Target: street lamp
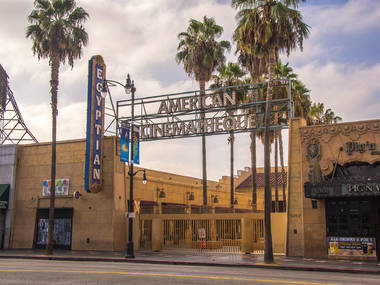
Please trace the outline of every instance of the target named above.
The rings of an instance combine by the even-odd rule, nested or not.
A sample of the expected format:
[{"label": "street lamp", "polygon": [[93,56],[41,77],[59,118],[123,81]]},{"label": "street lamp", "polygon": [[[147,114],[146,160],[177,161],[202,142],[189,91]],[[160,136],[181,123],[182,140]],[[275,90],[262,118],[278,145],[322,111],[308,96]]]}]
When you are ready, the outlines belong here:
[{"label": "street lamp", "polygon": [[[130,152],[129,167],[128,175],[130,176],[130,191],[128,207],[128,215],[129,219],[128,230],[128,240],[125,258],[134,258],[133,230],[134,201],[133,198],[133,179],[136,174],[141,171],[143,172],[143,179],[142,181],[145,185],[147,181],[146,176],[146,169],[141,169],[134,172],[133,161],[134,145],[132,141],[130,148]],[[133,129],[134,121],[134,98],[136,90],[134,85],[134,81],[130,79],[130,75],[128,73],[125,85],[119,82],[111,80],[104,80],[101,92],[104,99],[108,92],[108,88],[107,83],[110,83],[111,85],[116,84],[122,86],[124,89],[126,94],[131,94],[131,124]]]},{"label": "street lamp", "polygon": [[[133,178],[135,174],[140,171],[133,172],[133,162],[134,144],[132,141],[130,149],[131,157],[129,161],[129,169],[128,174],[130,177],[130,190],[129,205],[128,209],[129,215],[134,212],[133,197]],[[126,83],[124,87],[126,94],[131,94],[131,124],[133,129],[134,119],[134,97],[136,89],[134,85],[134,81],[131,81],[129,73],[127,76]],[[128,240],[126,252],[126,258],[134,258],[133,230],[133,218],[129,216],[128,236]],[[146,181],[145,169],[144,168],[143,181]]]}]

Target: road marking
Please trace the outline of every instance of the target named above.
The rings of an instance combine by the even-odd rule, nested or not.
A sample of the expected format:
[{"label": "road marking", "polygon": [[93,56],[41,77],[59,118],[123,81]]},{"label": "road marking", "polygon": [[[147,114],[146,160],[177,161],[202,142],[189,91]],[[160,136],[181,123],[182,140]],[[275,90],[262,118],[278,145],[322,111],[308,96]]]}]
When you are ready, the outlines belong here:
[{"label": "road marking", "polygon": [[193,278],[204,279],[229,280],[240,281],[250,281],[261,282],[274,283],[291,284],[314,285],[336,285],[329,283],[317,283],[297,281],[275,280],[271,280],[248,278],[231,277],[215,276],[188,275],[178,274],[151,273],[135,272],[124,272],[100,271],[78,270],[42,270],[20,269],[0,269],[0,272],[18,272],[51,273],[71,273],[94,274],[105,274],[128,275],[144,276],[171,277]]}]

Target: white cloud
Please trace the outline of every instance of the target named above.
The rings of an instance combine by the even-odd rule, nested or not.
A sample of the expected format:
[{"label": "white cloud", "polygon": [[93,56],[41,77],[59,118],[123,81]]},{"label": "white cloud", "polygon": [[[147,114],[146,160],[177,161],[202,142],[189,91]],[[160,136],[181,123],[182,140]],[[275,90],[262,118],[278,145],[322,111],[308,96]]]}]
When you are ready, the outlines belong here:
[{"label": "white cloud", "polygon": [[331,62],[323,66],[321,66],[311,63],[296,69],[296,73],[298,73],[300,78],[312,92],[311,93],[312,101],[325,103],[325,108],[331,108],[338,115],[343,117],[344,121],[349,121],[370,119],[374,119],[378,118],[378,112],[374,110],[374,106],[380,107],[379,98],[380,86],[380,81],[378,80],[380,73],[380,62],[372,67],[358,66],[353,66],[349,64],[340,64]]},{"label": "white cloud", "polygon": [[[225,28],[221,39],[232,40],[236,12],[227,0],[224,4],[216,0],[81,0],[77,3],[86,9],[90,15],[90,19],[85,25],[89,38],[89,45],[84,48],[82,59],[75,61],[73,70],[67,66],[62,66],[60,75],[59,96],[58,139],[84,138],[85,134],[88,60],[94,55],[101,54],[107,65],[107,78],[124,82],[127,73],[130,73],[137,87],[136,97],[140,97],[193,90],[198,88],[198,84],[183,71],[183,67],[175,62],[175,56],[178,43],[177,34],[186,30],[190,18],[201,20],[205,15],[214,17],[217,23]],[[291,55],[290,62],[300,77],[312,91],[312,100],[323,102],[346,120],[357,120],[378,117],[380,87],[378,81],[380,70],[379,63],[373,62],[370,67],[352,64],[349,58],[346,63],[337,63],[333,56],[345,46],[333,46],[328,43],[331,37],[344,37],[362,33],[377,28],[380,18],[380,7],[376,1],[360,0],[341,5],[311,6],[306,3],[303,7],[305,21],[312,26],[310,39],[306,40],[303,52],[296,52]],[[38,61],[31,51],[32,41],[25,38],[25,29],[28,24],[27,17],[31,11],[33,3],[29,0],[1,0],[0,5],[0,55],[1,63],[10,76],[10,84],[27,125],[41,142],[50,140],[51,134],[50,86],[50,68],[47,60]],[[201,177],[200,148],[200,138],[185,140],[175,140],[143,144],[142,162],[144,166],[193,176]],[[229,174],[229,148],[226,142],[226,136],[218,136],[207,139],[208,159],[208,177],[214,179]],[[249,134],[237,135],[235,153],[236,161],[235,170],[242,169],[250,164]],[[114,101],[127,98],[122,88],[116,87],[111,90]],[[263,149],[258,141],[258,165],[262,165]],[[229,60],[235,61],[233,44],[232,51],[227,56]]]},{"label": "white cloud", "polygon": [[304,22],[310,26],[310,33],[309,37],[304,43],[304,48],[303,52],[298,50],[292,53],[290,58],[292,65],[306,64],[317,59],[322,62],[325,58],[329,59],[347,47],[331,45],[331,41],[333,41],[337,38],[343,39],[349,37],[354,38],[372,30],[378,30],[378,26],[380,21],[380,6],[378,1],[366,0],[352,0],[343,5],[337,5],[332,1],[333,4],[327,5],[304,5],[302,8]]},{"label": "white cloud", "polygon": [[378,23],[380,16],[380,7],[378,1],[368,0],[352,0],[343,5],[334,5],[306,6],[303,10],[305,14],[304,17],[307,23],[312,26],[312,31],[317,37],[322,36],[327,33],[335,33],[344,34],[360,33],[369,29],[378,27]]}]

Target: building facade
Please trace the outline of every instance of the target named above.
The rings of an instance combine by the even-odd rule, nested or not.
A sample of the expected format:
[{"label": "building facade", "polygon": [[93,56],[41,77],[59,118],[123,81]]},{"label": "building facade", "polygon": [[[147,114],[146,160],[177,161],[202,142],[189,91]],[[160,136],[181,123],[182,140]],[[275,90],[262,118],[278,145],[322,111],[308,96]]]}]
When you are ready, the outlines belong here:
[{"label": "building facade", "polygon": [[297,256],[327,258],[373,259],[379,256],[380,220],[380,120],[358,122],[316,126],[307,126],[302,119],[296,118],[291,120],[289,147],[289,189],[287,245],[287,253],[291,256]]},{"label": "building facade", "polygon": [[[56,247],[64,249],[81,250],[96,250],[119,251],[125,249],[128,229],[126,214],[129,194],[129,181],[128,168],[119,158],[119,143],[115,137],[104,137],[102,166],[103,164],[102,188],[99,192],[93,193],[84,190],[86,140],[61,141],[57,143],[55,226],[54,236]],[[50,196],[51,143],[40,143],[31,145],[2,146],[2,174],[0,184],[7,186],[11,198],[7,212],[6,234],[6,245],[10,248],[44,248],[46,245]],[[218,181],[208,181],[208,205],[203,207],[202,181],[199,179],[165,172],[146,169],[148,183],[142,184],[142,172],[138,172],[134,178],[134,195],[136,212],[140,214],[158,214],[241,213],[252,212],[252,192],[237,189],[234,194],[235,199],[234,208],[231,210],[230,197],[230,178],[225,176]],[[235,185],[239,185],[251,175],[249,169],[244,169],[235,178]],[[263,200],[259,194],[258,201],[263,204]],[[73,198],[73,193],[77,193],[77,199]]]}]

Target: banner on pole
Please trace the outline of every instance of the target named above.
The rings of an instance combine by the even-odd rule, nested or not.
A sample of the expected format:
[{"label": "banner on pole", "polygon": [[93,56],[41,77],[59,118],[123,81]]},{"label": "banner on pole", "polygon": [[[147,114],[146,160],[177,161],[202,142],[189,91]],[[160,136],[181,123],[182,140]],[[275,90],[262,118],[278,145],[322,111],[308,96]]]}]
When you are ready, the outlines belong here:
[{"label": "banner on pole", "polygon": [[132,159],[135,164],[139,164],[140,145],[140,137],[139,135],[140,131],[140,127],[136,125],[133,125],[132,128],[132,138],[133,148]]},{"label": "banner on pole", "polygon": [[121,130],[120,149],[120,161],[127,162],[129,161],[129,154],[130,134],[130,124],[126,121],[122,121],[121,124]]}]

